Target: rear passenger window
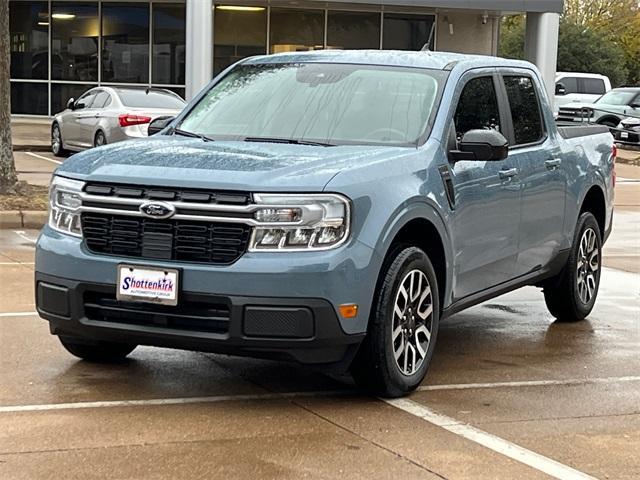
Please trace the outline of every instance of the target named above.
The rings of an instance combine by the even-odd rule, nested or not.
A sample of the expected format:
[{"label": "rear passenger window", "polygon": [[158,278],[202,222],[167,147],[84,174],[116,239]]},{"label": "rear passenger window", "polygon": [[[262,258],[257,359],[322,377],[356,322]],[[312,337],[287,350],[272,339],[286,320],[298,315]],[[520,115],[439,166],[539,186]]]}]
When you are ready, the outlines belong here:
[{"label": "rear passenger window", "polygon": [[589,94],[594,94],[601,95],[605,93],[605,85],[603,79],[587,78],[581,79],[582,83],[582,93]]},{"label": "rear passenger window", "polygon": [[542,118],[536,91],[531,78],[523,76],[505,76],[504,80],[510,107],[516,145],[528,144],[537,142],[543,138],[544,131],[542,122]]},{"label": "rear passenger window", "polygon": [[469,81],[465,86],[463,90],[455,113],[454,120],[456,128],[456,134],[459,141],[468,130],[479,129],[490,129],[500,130],[500,120],[497,97],[494,84],[493,78],[489,76],[475,78]]},{"label": "rear passenger window", "polygon": [[578,93],[578,82],[576,77],[565,77],[560,79],[557,83],[557,84],[561,84],[565,87],[566,91],[566,94]]},{"label": "rear passenger window", "polygon": [[107,92],[101,91],[96,95],[96,96],[92,104],[92,108],[102,108],[106,105],[105,104],[109,99],[109,95]]}]

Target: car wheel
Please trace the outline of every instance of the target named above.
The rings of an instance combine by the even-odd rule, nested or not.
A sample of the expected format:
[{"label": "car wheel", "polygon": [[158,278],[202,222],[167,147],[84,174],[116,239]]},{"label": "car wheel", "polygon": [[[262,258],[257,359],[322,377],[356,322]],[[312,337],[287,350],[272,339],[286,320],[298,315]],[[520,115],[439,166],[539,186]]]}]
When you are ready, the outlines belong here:
[{"label": "car wheel", "polygon": [[64,148],[62,139],[61,130],[58,124],[54,123],[52,127],[51,134],[51,150],[54,156],[59,157],[63,157],[67,155],[67,151]]},{"label": "car wheel", "polygon": [[102,146],[107,144],[107,141],[105,135],[102,131],[98,131],[95,136],[94,141],[94,147],[97,147]]},{"label": "car wheel", "polygon": [[616,122],[612,120],[605,120],[599,123],[602,125],[611,128],[615,128],[618,126],[619,122]]},{"label": "car wheel", "polygon": [[351,367],[352,374],[357,384],[373,393],[387,397],[399,397],[415,389],[425,377],[433,354],[439,325],[439,302],[437,281],[433,267],[428,257],[421,249],[414,247],[403,247],[395,250],[387,262],[375,298],[367,334]]},{"label": "car wheel", "polygon": [[545,301],[549,311],[558,321],[567,322],[582,320],[588,316],[593,309],[598,293],[601,271],[601,252],[602,244],[599,226],[594,216],[589,212],[584,212],[579,218],[574,239],[569,258],[562,272],[554,279],[547,283],[544,289]]},{"label": "car wheel", "polygon": [[68,352],[77,357],[91,362],[102,363],[114,363],[123,361],[138,345],[99,341],[95,341],[67,336],[60,336],[59,339],[61,343]]}]

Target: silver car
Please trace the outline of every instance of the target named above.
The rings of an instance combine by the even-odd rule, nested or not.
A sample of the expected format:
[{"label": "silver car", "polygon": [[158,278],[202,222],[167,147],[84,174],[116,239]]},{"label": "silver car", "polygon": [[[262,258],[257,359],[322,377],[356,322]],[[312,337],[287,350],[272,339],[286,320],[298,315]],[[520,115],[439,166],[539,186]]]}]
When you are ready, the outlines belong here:
[{"label": "silver car", "polygon": [[125,140],[147,136],[147,129],[150,122],[159,117],[174,117],[184,108],[185,102],[180,96],[166,89],[126,87],[109,87],[101,86],[89,90],[76,100],[72,98],[68,101],[66,109],[55,116],[51,127],[51,146],[53,154],[57,156],[64,156],[70,151],[79,151],[93,147]]}]

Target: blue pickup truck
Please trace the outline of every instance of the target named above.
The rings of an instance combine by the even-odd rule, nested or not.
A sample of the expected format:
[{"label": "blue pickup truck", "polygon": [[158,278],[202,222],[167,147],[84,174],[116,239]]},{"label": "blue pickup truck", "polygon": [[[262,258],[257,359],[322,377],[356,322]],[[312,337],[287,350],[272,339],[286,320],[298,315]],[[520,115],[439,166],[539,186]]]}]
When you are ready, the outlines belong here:
[{"label": "blue pickup truck", "polygon": [[615,146],[606,126],[557,127],[538,71],[531,63],[487,57],[428,52],[324,51],[252,57],[235,64],[214,79],[176,118],[151,127],[161,131],[150,138],[101,147],[71,156],[56,170],[50,190],[50,217],[37,242],[35,277],[37,310],[70,353],[90,361],[117,361],[128,355],[138,344],[291,360],[319,366],[349,368],[358,384],[384,396],[400,396],[414,389],[424,379],[436,344],[439,322],[459,311],[522,286],[540,286],[551,314],[562,322],[585,319],[595,304],[601,273],[601,247],[611,230],[615,176]]}]

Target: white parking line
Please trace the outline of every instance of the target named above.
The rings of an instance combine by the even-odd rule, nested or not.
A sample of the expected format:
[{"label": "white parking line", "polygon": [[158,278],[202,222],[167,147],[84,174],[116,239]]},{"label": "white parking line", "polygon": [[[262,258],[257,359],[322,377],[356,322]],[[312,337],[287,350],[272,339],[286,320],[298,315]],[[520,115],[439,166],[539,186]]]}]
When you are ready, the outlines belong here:
[{"label": "white parking line", "polygon": [[523,387],[552,386],[565,386],[578,385],[601,384],[636,382],[640,381],[640,376],[625,376],[621,377],[587,378],[581,379],[549,380],[540,380],[522,381],[500,382],[474,383],[454,384],[424,385],[417,388],[417,391],[463,390],[470,389],[512,388]]},{"label": "white parking line", "polygon": [[22,262],[16,261],[14,262],[0,262],[0,266],[13,265],[34,265],[35,262]]},{"label": "white parking line", "polygon": [[25,232],[21,230],[14,230],[14,233],[19,236],[23,239],[35,244],[38,241],[35,239],[33,239],[28,236],[27,236]]},{"label": "white parking line", "polygon": [[32,312],[8,312],[0,313],[0,317],[16,317],[31,316],[38,315],[38,313],[34,311]]},{"label": "white parking line", "polygon": [[272,400],[308,397],[321,397],[339,395],[350,395],[355,393],[353,391],[343,390],[337,390],[335,391],[321,391],[251,394],[226,395],[197,397],[187,397],[156,399],[134,400],[106,401],[80,402],[51,404],[29,405],[0,406],[0,413],[34,412],[41,411],[64,410],[95,408],[107,408],[141,406],[155,406],[178,405],[202,403],[215,403],[233,401]]},{"label": "white parking line", "polygon": [[60,161],[45,157],[32,152],[25,152],[26,154],[36,158],[42,159],[56,164],[62,164],[62,161]]},{"label": "white parking line", "polygon": [[409,399],[382,399],[388,404],[405,412],[420,418],[432,424],[512,459],[544,473],[557,479],[568,480],[588,479],[595,480],[591,476],[544,456],[524,448],[518,445],[447,416],[438,413]]}]

